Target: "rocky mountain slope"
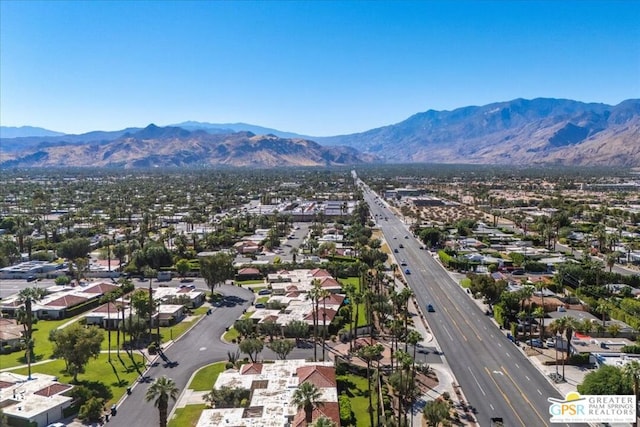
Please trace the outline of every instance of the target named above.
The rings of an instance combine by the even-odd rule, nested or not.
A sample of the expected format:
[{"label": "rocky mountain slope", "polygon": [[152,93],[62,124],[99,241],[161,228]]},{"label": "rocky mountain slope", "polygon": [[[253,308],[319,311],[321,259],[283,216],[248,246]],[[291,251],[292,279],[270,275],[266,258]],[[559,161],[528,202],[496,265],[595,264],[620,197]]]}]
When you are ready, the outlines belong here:
[{"label": "rocky mountain slope", "polygon": [[428,111],[416,114],[399,123],[355,134],[330,137],[306,137],[243,123],[223,124],[184,122],[181,126],[134,128],[108,132],[97,131],[81,135],[47,136],[0,139],[0,167],[59,166],[104,166],[123,167],[168,166],[210,166],[217,165],[270,167],[274,166],[352,164],[375,161],[399,163],[414,162],[530,165],[543,164],[585,165],[640,167],[640,99],[629,99],[615,106],[558,99],[539,98],[531,100],[520,99],[481,106],[471,106],[449,111]]},{"label": "rocky mountain slope", "polygon": [[76,142],[56,143],[49,142],[44,146],[22,152],[4,153],[0,159],[0,167],[155,167],[208,167],[218,165],[264,167],[293,166],[321,166],[354,164],[373,161],[373,157],[369,155],[362,155],[352,148],[338,147],[324,147],[312,141],[301,139],[286,139],[271,135],[263,135],[259,136],[249,132],[241,132],[229,134],[211,134],[201,130],[191,131],[176,127],[159,127],[151,125],[141,130],[128,132],[113,140],[80,144]]},{"label": "rocky mountain slope", "polygon": [[449,111],[429,111],[417,114],[400,123],[375,129],[362,133],[317,139],[326,144],[337,144],[350,146],[367,153],[376,155],[387,162],[479,163],[488,164],[535,164],[552,163],[578,165],[640,166],[640,100],[627,100],[615,106],[600,104],[589,104],[568,100],[539,98],[532,100],[520,99],[478,107],[467,107]]}]

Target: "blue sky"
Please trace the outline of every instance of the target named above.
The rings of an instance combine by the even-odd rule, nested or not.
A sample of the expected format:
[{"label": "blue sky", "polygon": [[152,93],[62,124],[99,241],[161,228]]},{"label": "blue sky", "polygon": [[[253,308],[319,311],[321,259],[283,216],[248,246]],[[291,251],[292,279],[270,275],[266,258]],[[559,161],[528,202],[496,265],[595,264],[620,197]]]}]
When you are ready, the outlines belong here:
[{"label": "blue sky", "polygon": [[636,1],[530,1],[391,1],[304,1],[178,2],[162,1],[46,2],[2,0],[0,4],[0,121],[3,126],[32,125],[69,133],[177,123],[188,120],[215,122],[243,122],[316,136],[352,133],[402,121],[410,115],[431,109],[442,110],[521,98],[551,97],[616,104],[625,99],[640,97],[640,2]]}]

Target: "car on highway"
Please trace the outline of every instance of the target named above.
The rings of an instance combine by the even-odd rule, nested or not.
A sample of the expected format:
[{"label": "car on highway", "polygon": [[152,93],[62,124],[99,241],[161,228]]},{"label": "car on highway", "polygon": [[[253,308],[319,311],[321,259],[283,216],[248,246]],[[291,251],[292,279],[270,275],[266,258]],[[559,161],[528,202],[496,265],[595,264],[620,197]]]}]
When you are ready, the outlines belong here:
[{"label": "car on highway", "polygon": [[403,248],[405,247],[401,244],[400,243],[399,248]]},{"label": "car on highway", "polygon": [[431,304],[427,304],[427,312],[435,312],[434,306]]},{"label": "car on highway", "polygon": [[399,253],[398,248],[394,248],[394,253]]},{"label": "car on highway", "polygon": [[401,264],[402,266],[406,266],[407,264],[406,260],[402,259],[404,260],[401,260]]},{"label": "car on highway", "polygon": [[405,273],[406,275],[410,275],[411,274],[410,269],[405,269]]}]

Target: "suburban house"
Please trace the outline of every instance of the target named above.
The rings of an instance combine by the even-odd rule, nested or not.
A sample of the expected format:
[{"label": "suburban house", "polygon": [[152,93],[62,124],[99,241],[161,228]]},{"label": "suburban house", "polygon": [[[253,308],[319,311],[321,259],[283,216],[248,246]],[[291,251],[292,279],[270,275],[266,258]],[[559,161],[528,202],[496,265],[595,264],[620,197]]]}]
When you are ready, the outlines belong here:
[{"label": "suburban house", "polygon": [[72,385],[59,383],[56,377],[40,373],[28,380],[27,376],[15,374],[11,372],[0,372],[0,406],[8,420],[10,425],[33,425],[39,427],[43,427],[63,419],[63,410],[71,405],[73,399],[63,394],[71,389]]},{"label": "suburban house", "polygon": [[237,273],[235,277],[236,281],[255,280],[259,280],[263,279],[263,276],[259,269],[251,267],[247,267],[245,268],[241,268]]},{"label": "suburban house", "polygon": [[16,319],[0,318],[0,353],[9,353],[19,349],[22,342],[24,331],[23,325],[17,323]]},{"label": "suburban house", "polygon": [[[35,317],[39,319],[62,319],[76,315],[86,306],[84,311],[89,310],[97,305],[100,297],[106,293],[118,288],[118,286],[110,283],[98,282],[84,286],[54,286],[46,289],[49,293],[40,300],[32,302],[32,311]],[[19,295],[15,295],[4,300],[0,304],[0,311],[10,317],[15,317],[17,309],[23,306],[19,299]]]},{"label": "suburban house", "polygon": [[204,409],[196,427],[233,426],[262,427],[305,426],[305,409],[298,409],[292,402],[295,391],[302,384],[306,382],[314,384],[322,394],[319,400],[323,403],[317,406],[312,413],[313,422],[323,415],[333,421],[336,425],[340,425],[339,409],[335,369],[330,362],[309,362],[295,358],[294,360],[279,360],[272,363],[254,363],[243,365],[240,370],[231,369],[221,373],[215,383],[213,388],[218,389],[224,386],[249,390],[248,408],[222,408]]}]

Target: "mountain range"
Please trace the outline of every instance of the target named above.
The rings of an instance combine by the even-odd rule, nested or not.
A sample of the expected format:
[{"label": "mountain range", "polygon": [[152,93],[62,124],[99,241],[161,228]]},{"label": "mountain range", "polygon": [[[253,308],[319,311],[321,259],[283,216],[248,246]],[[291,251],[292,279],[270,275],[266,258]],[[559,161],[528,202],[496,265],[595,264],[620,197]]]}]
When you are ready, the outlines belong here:
[{"label": "mountain range", "polygon": [[37,135],[10,138],[6,127],[0,130],[0,167],[40,167],[63,166],[124,167],[211,166],[219,165],[265,167],[284,166],[325,166],[376,162],[399,163],[415,162],[531,165],[542,164],[585,165],[640,167],[640,99],[629,99],[615,106],[560,99],[538,98],[531,100],[520,99],[481,106],[471,106],[448,111],[428,111],[416,114],[399,123],[355,134],[326,137],[307,136],[243,123],[221,124],[186,122],[166,127],[131,128],[110,132],[97,131],[79,135],[47,135],[45,129],[36,128]]}]

